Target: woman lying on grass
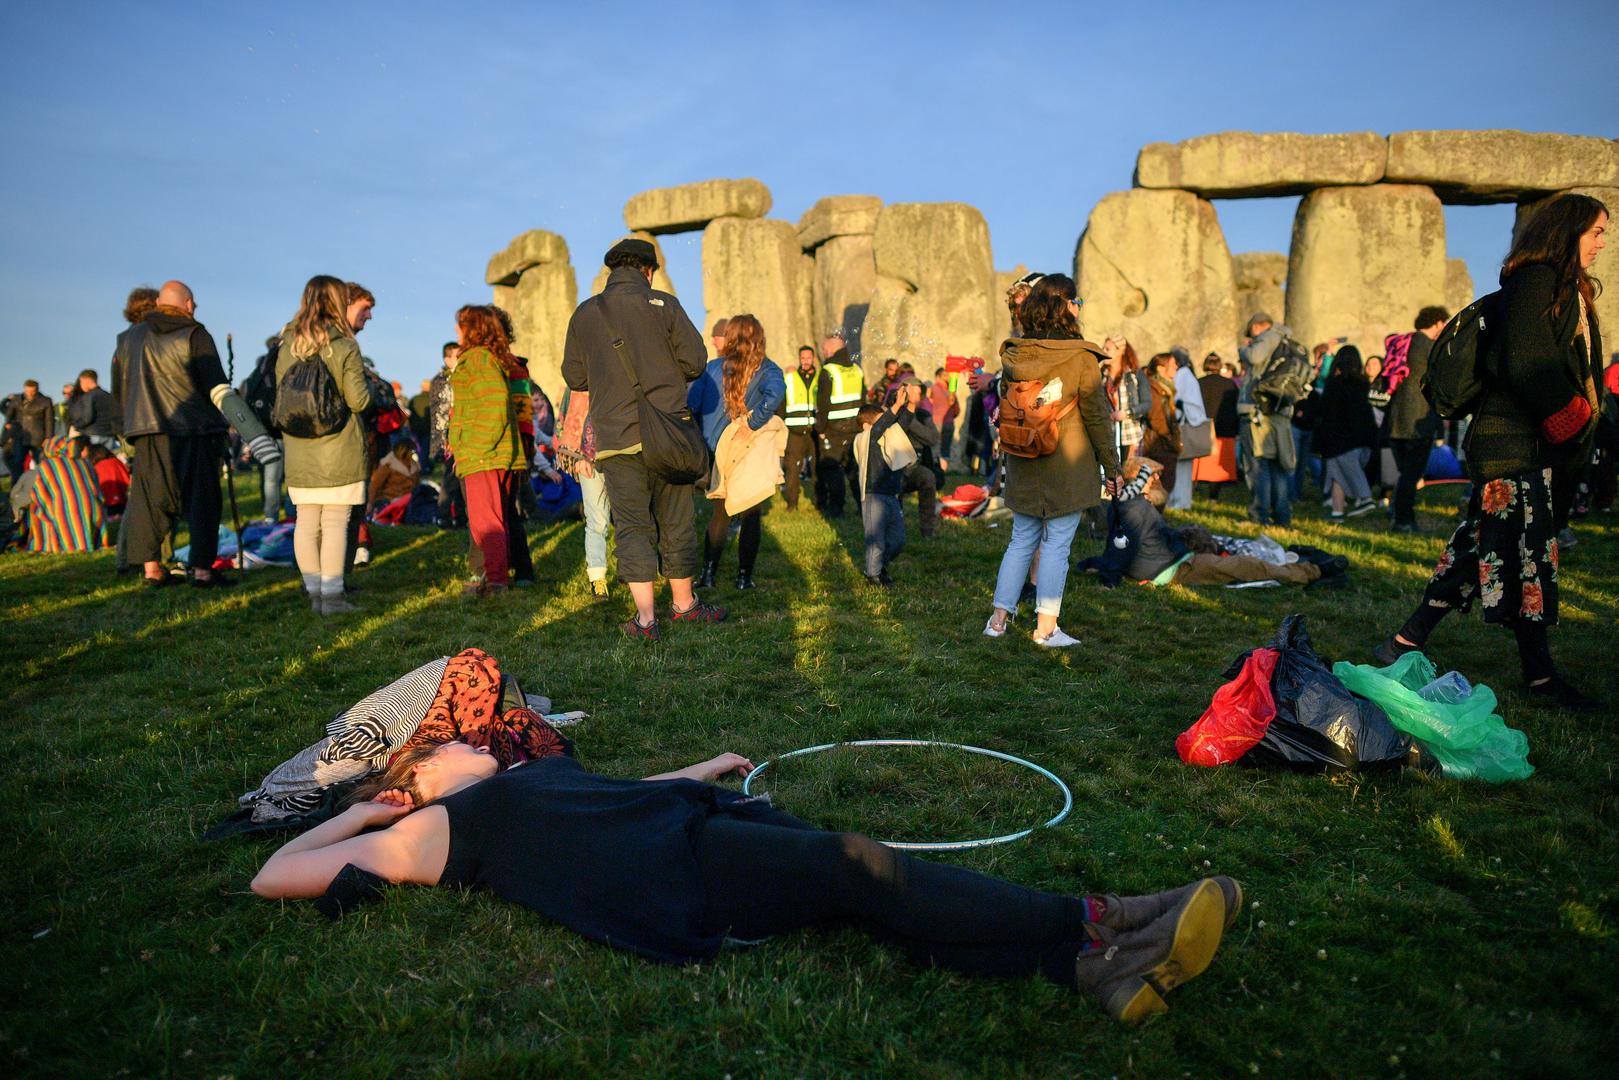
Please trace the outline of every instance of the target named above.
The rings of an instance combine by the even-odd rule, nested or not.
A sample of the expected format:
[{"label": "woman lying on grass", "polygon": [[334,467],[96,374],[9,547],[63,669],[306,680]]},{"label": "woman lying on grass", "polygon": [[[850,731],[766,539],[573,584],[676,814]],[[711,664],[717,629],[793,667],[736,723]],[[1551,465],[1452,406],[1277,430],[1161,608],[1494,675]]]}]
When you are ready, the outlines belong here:
[{"label": "woman lying on grass", "polygon": [[862,835],[821,831],[756,799],[711,785],[726,774],[751,772],[751,761],[729,752],[688,768],[635,781],[591,775],[569,756],[542,758],[502,771],[488,751],[451,742],[402,752],[370,789],[375,794],[280,848],[253,879],[252,890],[269,899],[320,898],[349,865],[395,883],[485,888],[591,938],[658,961],[676,963],[712,956],[727,938],[757,939],[813,925],[853,923],[925,964],[966,973],[1007,977],[1038,975],[1095,998],[1117,1019],[1134,1023],[1166,1009],[1163,994],[1205,970],[1241,905],[1241,888],[1229,878],[1211,878],[1145,897],[1065,896],[1041,892],[956,867],[918,860]]}]

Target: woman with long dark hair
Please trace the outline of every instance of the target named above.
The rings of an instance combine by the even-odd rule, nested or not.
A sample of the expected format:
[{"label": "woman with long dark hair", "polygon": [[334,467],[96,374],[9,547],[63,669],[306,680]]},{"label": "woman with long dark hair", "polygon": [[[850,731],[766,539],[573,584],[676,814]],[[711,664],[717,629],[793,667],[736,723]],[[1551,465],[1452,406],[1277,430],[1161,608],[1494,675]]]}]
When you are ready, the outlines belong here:
[{"label": "woman with long dark hair", "polygon": [[1177,363],[1173,353],[1158,353],[1151,358],[1146,369],[1150,404],[1140,448],[1141,455],[1157,462],[1161,465],[1160,482],[1166,493],[1173,493],[1176,487],[1178,463],[1182,445],[1174,381]]},{"label": "woman with long dark hair", "polygon": [[1167,892],[1135,897],[1041,892],[951,865],[923,861],[859,834],[828,832],[711,782],[733,773],[747,775],[752,763],[728,753],[679,771],[632,780],[590,774],[568,755],[541,756],[502,771],[490,749],[453,741],[397,753],[381,781],[387,788],[284,845],[258,870],[251,889],[269,899],[319,898],[361,881],[484,889],[593,939],[656,961],[679,964],[714,956],[728,937],[754,940],[813,926],[855,925],[899,947],[921,965],[1003,978],[1039,976],[1094,999],[1120,1021],[1136,1022],[1167,1009],[1163,994],[1205,970],[1242,904],[1241,886],[1227,877],[1206,878]]},{"label": "woman with long dark hair", "polygon": [[1079,643],[1057,625],[1069,564],[1069,550],[1083,510],[1100,504],[1102,470],[1114,484],[1120,468],[1107,401],[1101,390],[1102,347],[1083,339],[1078,319],[1079,308],[1073,279],[1057,273],[1041,278],[1018,310],[1023,336],[1009,340],[1001,348],[1003,379],[1018,382],[1041,380],[1050,394],[1049,404],[1073,403],[1057,422],[1057,443],[1053,452],[1037,457],[1006,455],[1004,499],[1013,516],[1012,533],[999,570],[993,598],[994,610],[984,628],[985,636],[1002,637],[1015,611],[1031,564],[1037,556],[1034,642],[1045,647],[1065,647]]},{"label": "woman with long dark hair", "polygon": [[1486,360],[1479,368],[1488,385],[1466,437],[1465,456],[1474,489],[1464,518],[1452,536],[1426,588],[1423,601],[1397,633],[1377,648],[1377,659],[1386,664],[1408,650],[1424,648],[1434,627],[1451,611],[1480,603],[1485,622],[1512,627],[1528,692],[1568,708],[1590,709],[1598,704],[1568,683],[1553,665],[1546,633],[1557,622],[1558,556],[1553,490],[1555,474],[1587,459],[1599,411],[1594,359],[1603,353],[1594,302],[1599,286],[1588,271],[1603,245],[1609,210],[1595,198],[1571,193],[1551,200],[1530,220],[1515,241],[1501,271],[1501,285]]},{"label": "woman with long dark hair", "polygon": [[[688,390],[688,405],[699,421],[710,450],[716,449],[727,428],[733,428],[732,443],[739,450],[748,445],[776,414],[786,397],[786,382],[780,367],[766,356],[766,339],[763,327],[752,314],[739,314],[726,321],[721,355],[707,364],[704,374]],[[727,510],[727,499],[710,494],[712,513],[704,539],[704,561],[697,587],[712,587],[717,577],[718,564],[728,540],[732,517]],[[762,502],[737,514],[739,541],[737,589],[753,589],[753,571],[760,542]],[[709,484],[712,493],[723,479],[717,457]]]},{"label": "woman with long dark hair", "polygon": [[1375,506],[1366,470],[1376,442],[1377,422],[1368,396],[1370,387],[1359,351],[1354,345],[1343,345],[1336,353],[1316,410],[1312,446],[1324,464],[1322,484],[1331,499],[1331,520],[1336,521],[1370,512]]},{"label": "woman with long dark hair", "polygon": [[455,315],[460,348],[449,381],[454,396],[449,425],[449,447],[466,496],[468,523],[472,540],[482,554],[482,573],[464,587],[463,593],[480,597],[509,588],[508,516],[515,504],[515,481],[523,454],[508,375],[517,366],[500,318],[490,305],[465,305]]}]

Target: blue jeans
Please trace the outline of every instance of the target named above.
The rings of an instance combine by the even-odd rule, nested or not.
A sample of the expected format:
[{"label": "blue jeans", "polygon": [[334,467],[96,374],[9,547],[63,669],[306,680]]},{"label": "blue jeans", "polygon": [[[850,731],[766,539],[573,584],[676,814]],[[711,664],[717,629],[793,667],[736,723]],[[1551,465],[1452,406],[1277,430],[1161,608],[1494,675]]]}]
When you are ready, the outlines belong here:
[{"label": "blue jeans", "polygon": [[279,519],[282,507],[284,468],[284,458],[262,465],[263,518],[274,521]]},{"label": "blue jeans", "polygon": [[608,554],[607,537],[611,509],[605,482],[600,473],[594,471],[590,477],[579,477],[585,528],[584,546],[588,580],[605,580]]},{"label": "blue jeans", "polygon": [[903,513],[899,499],[890,495],[867,493],[862,500],[862,519],[865,537],[865,574],[870,577],[875,577],[882,573],[903,547],[905,537]]},{"label": "blue jeans", "polygon": [[1313,432],[1292,427],[1297,457],[1297,465],[1289,482],[1290,499],[1295,502],[1302,497],[1303,487],[1306,477],[1313,481],[1319,489],[1323,487],[1321,460],[1312,455]]},{"label": "blue jeans", "polygon": [[1014,613],[1036,549],[1040,556],[1036,579],[1036,613],[1055,617],[1059,614],[1068,570],[1071,544],[1081,518],[1081,512],[1045,519],[1014,512],[1012,533],[999,569],[993,600],[994,608]]},{"label": "blue jeans", "polygon": [[1281,467],[1275,458],[1256,458],[1255,483],[1250,506],[1250,516],[1259,524],[1273,524],[1283,527],[1291,526],[1291,510],[1289,494],[1290,472]]}]

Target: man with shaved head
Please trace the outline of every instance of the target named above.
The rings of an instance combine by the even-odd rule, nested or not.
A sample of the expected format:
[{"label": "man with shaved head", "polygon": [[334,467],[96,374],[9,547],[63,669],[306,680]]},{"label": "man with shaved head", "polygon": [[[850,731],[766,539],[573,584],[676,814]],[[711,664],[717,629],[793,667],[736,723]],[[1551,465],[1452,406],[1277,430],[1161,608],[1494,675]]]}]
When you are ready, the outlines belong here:
[{"label": "man with shaved head", "polygon": [[194,316],[197,304],[186,284],[170,280],[159,289],[155,308],[120,337],[113,365],[113,394],[122,417],[124,437],[136,450],[124,526],[128,561],[143,564],[146,584],[158,586],[170,583],[161,559],[161,546],[177,518],[184,516],[189,525],[191,584],[206,588],[230,583],[213,572],[222,507],[218,473],[228,428],[235,425],[249,449],[262,464],[279,460],[280,450],[242,398],[228,385],[215,342]]}]

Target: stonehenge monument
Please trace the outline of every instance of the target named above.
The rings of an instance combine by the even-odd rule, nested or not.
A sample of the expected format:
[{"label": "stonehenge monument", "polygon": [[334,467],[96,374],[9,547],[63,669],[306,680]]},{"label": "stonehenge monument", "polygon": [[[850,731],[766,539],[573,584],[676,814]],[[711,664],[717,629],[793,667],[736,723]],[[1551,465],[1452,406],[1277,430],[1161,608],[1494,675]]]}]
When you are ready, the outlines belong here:
[{"label": "stonehenge monument", "polygon": [[[1407,331],[1418,308],[1437,303],[1456,311],[1473,299],[1474,283],[1464,262],[1447,257],[1443,204],[1516,203],[1519,226],[1551,195],[1579,190],[1619,209],[1619,142],[1595,137],[1509,131],[1410,131],[1390,135],[1227,132],[1141,148],[1131,189],[1107,195],[1093,208],[1075,250],[1074,274],[1084,303],[1082,323],[1093,340],[1122,331],[1144,355],[1182,344],[1195,354],[1232,355],[1247,316],[1259,309],[1285,319],[1306,346],[1342,334],[1369,355],[1382,353],[1386,333]],[[765,326],[771,357],[790,367],[797,346],[840,331],[870,376],[891,356],[929,376],[948,354],[982,356],[995,368],[997,347],[1009,330],[1003,292],[1018,272],[995,272],[987,224],[978,210],[960,203],[888,203],[871,194],[822,197],[795,223],[771,218],[772,193],[757,179],[717,179],[636,194],[623,207],[628,230],[657,246],[660,235],[702,231],[704,327],[718,316],[751,310]],[[579,286],[562,236],[538,229],[522,233],[489,261],[485,276],[499,303],[511,312],[534,378],[548,393],[559,394],[562,342]],[[1229,253],[1213,200],[1300,195],[1289,253]],[[1619,348],[1619,243],[1612,243],[1593,269],[1608,287],[1597,303],[1610,354]],[[673,293],[668,275],[660,270],[655,286]]]},{"label": "stonehenge monument", "polygon": [[491,258],[486,270],[486,283],[494,287],[494,301],[512,316],[516,338],[513,351],[529,360],[530,378],[556,401],[562,390],[561,366],[567,323],[577,303],[578,284],[566,242],[559,234],[540,230],[531,230],[517,236],[505,249]]}]

